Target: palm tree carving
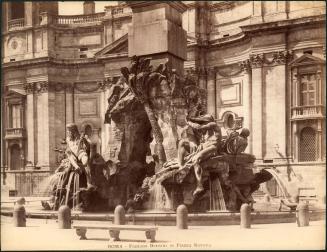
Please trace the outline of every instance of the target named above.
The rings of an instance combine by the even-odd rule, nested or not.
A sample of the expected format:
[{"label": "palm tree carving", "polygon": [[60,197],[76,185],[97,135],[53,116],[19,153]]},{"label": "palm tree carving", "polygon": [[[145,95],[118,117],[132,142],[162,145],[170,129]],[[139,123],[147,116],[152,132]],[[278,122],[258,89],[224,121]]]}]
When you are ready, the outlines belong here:
[{"label": "palm tree carving", "polygon": [[163,144],[163,135],[158,123],[153,107],[150,100],[150,92],[152,87],[158,86],[162,81],[167,79],[167,68],[165,64],[160,64],[154,71],[150,63],[151,59],[147,58],[143,59],[136,56],[133,56],[131,60],[131,64],[130,68],[125,67],[121,68],[121,72],[130,90],[134,95],[139,102],[143,105],[151,125],[154,138],[156,142],[158,152],[159,166],[161,167],[166,161],[166,156]]}]

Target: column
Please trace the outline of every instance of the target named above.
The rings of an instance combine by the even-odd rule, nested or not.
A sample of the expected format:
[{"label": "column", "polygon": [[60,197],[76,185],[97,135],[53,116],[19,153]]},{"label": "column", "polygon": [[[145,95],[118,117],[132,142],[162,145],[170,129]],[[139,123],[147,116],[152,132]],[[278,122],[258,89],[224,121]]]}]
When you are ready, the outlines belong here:
[{"label": "column", "polygon": [[251,63],[252,71],[252,105],[251,103],[252,111],[252,132],[253,140],[252,144],[253,154],[256,156],[257,160],[262,160],[263,142],[262,144],[263,139],[262,135],[263,131],[262,114],[263,110],[262,95],[263,95],[262,90],[262,75],[263,55],[251,55],[250,59]]},{"label": "column", "polygon": [[253,152],[253,142],[252,121],[252,72],[250,62],[251,61],[247,60],[240,63],[240,67],[241,67],[245,76],[243,84],[243,106],[244,110],[243,114],[244,118],[244,127],[249,129],[250,133],[248,144],[248,152],[252,154]]},{"label": "column", "polygon": [[208,72],[207,81],[207,113],[212,115],[215,118],[217,118],[216,111],[216,73],[214,68],[207,68],[207,74]]},{"label": "column", "polygon": [[[35,158],[35,146],[34,142],[36,136],[35,135],[36,111],[33,89],[31,90],[27,90],[26,107],[26,121],[27,141],[27,161],[31,161],[34,166],[36,161]],[[30,85],[34,85],[31,82]]]}]

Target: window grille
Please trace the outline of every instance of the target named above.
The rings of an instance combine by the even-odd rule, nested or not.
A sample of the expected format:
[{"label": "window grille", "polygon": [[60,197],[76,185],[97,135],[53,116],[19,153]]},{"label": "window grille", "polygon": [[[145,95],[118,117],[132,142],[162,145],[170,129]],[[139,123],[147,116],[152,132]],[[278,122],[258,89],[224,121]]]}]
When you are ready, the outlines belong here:
[{"label": "window grille", "polygon": [[315,130],[310,127],[306,127],[301,131],[300,140],[300,150],[299,161],[305,162],[310,161],[315,161],[316,159],[316,134]]}]

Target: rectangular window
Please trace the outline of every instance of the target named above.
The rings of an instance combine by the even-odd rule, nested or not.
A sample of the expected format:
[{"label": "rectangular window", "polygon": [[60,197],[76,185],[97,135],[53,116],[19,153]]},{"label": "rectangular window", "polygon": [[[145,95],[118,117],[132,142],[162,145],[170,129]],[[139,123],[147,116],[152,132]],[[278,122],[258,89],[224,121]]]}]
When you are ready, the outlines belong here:
[{"label": "rectangular window", "polygon": [[301,74],[300,85],[300,106],[306,106],[315,105],[316,103],[316,90],[317,82],[316,75],[314,74],[303,74],[302,76]]},{"label": "rectangular window", "polygon": [[21,128],[21,106],[19,105],[12,105],[11,108],[11,128]]}]

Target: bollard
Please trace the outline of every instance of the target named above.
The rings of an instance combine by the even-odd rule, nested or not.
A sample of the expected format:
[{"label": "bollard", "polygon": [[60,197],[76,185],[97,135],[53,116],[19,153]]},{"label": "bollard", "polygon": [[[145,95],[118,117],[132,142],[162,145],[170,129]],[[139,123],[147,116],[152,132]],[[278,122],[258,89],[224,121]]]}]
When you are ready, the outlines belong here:
[{"label": "bollard", "polygon": [[269,203],[271,200],[271,199],[269,194],[265,194],[264,197],[264,201],[265,203]]},{"label": "bollard", "polygon": [[64,205],[60,207],[58,211],[58,224],[60,229],[70,229],[71,227],[71,212],[70,208],[66,205]]},{"label": "bollard", "polygon": [[180,205],[177,207],[176,214],[176,225],[178,229],[188,229],[188,210],[186,206],[184,205]]},{"label": "bollard", "polygon": [[119,225],[124,225],[125,223],[125,210],[123,206],[121,205],[117,205],[114,211],[114,224]]},{"label": "bollard", "polygon": [[240,227],[243,228],[251,228],[251,206],[245,203],[241,205],[240,212]]},{"label": "bollard", "polygon": [[301,203],[297,206],[296,219],[298,227],[309,226],[309,207],[308,205],[304,203]]},{"label": "bollard", "polygon": [[15,227],[26,227],[26,213],[25,209],[23,205],[18,204],[14,206],[13,213],[13,222]]}]

